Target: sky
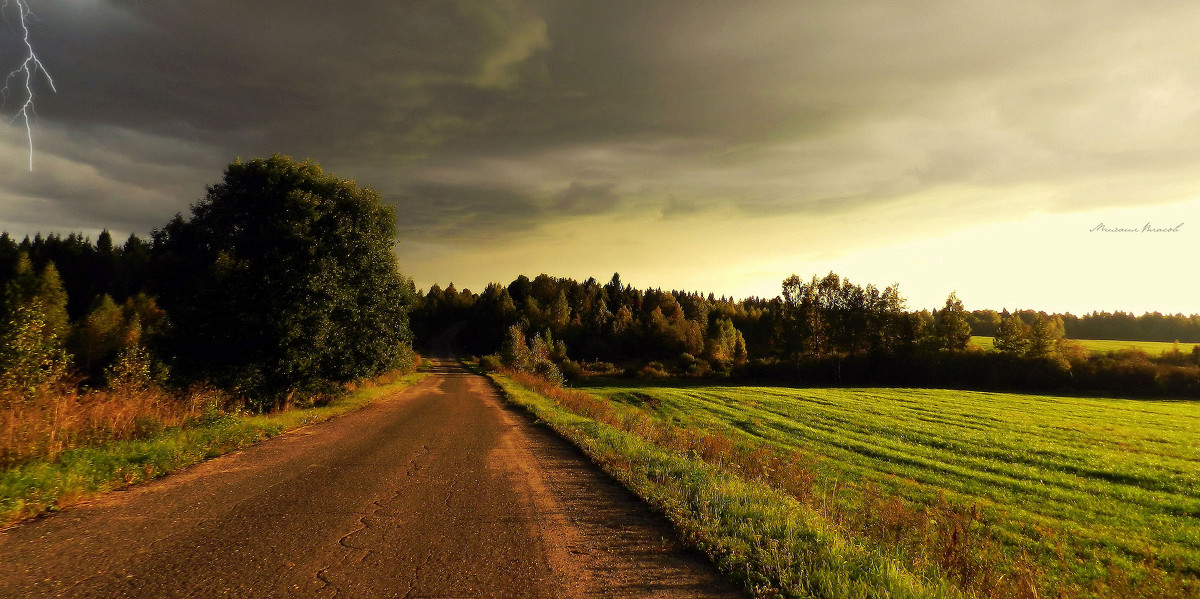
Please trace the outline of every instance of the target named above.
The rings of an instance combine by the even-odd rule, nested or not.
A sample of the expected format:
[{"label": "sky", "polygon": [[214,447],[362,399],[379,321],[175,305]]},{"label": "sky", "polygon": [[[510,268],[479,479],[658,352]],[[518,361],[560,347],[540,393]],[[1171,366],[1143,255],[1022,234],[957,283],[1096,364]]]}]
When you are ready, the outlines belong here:
[{"label": "sky", "polygon": [[[913,309],[939,307],[953,290],[969,308],[1200,313],[1200,280],[1193,266],[1200,239],[1200,4],[1174,1],[1022,1],[609,0],[596,2],[522,0],[282,1],[30,0],[29,40],[56,86],[34,80],[33,169],[23,120],[0,126],[0,228],[19,237],[37,232],[147,234],[200,200],[230,162],[278,153],[318,162],[329,172],[371,187],[396,208],[400,267],[423,289],[435,283],[476,289],[526,273],[606,281],[617,271],[629,285],[774,298],[786,276],[837,273],[859,284],[898,285]],[[0,29],[0,74],[19,66],[25,52],[14,0],[6,3]],[[11,78],[2,114],[16,117],[24,89]]]}]

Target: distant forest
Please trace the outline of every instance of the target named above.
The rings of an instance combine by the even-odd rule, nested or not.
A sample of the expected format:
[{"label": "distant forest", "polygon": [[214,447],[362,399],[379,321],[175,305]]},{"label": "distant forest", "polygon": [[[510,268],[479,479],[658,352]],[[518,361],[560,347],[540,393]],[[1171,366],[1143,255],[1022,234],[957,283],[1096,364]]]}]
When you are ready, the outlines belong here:
[{"label": "distant forest", "polygon": [[[1190,344],[1200,343],[1200,315],[1162,314],[1157,312],[1145,313],[1139,316],[1125,312],[1094,312],[1081,316],[1069,314],[1051,314],[1039,313],[1029,310],[1023,310],[1018,313],[1028,322],[1032,322],[1035,314],[1060,319],[1063,323],[1065,336],[1071,339],[1106,339],[1128,341],[1176,342]],[[983,336],[994,336],[1000,323],[1007,314],[988,310],[975,310],[970,313],[969,318],[973,334]]]},{"label": "distant forest", "polygon": [[[118,245],[107,230],[94,241],[82,234],[36,236],[17,242],[7,233],[0,234],[0,281],[12,280],[19,253],[27,254],[35,270],[54,262],[68,295],[68,311],[72,318],[82,317],[100,296],[107,294],[119,303],[148,290],[151,261],[151,244],[133,234]],[[427,316],[438,320],[447,318],[436,306],[457,312],[455,318],[464,319],[463,307],[481,301],[480,308],[491,302],[512,302],[514,307],[529,308],[528,299],[536,303],[537,311],[528,310],[521,315],[537,329],[561,332],[542,316],[543,308],[553,309],[561,294],[573,316],[590,314],[601,295],[605,302],[604,309],[615,315],[623,304],[631,309],[631,315],[640,311],[647,297],[651,313],[662,290],[636,290],[621,284],[619,274],[602,286],[593,279],[582,282],[540,275],[532,280],[523,275],[508,285],[491,284],[481,293],[434,285],[424,297]],[[1080,316],[1020,309],[1017,314],[1029,326],[1039,318],[1061,320],[1065,338],[1171,342],[1200,344],[1200,314],[1185,315],[1154,312],[1137,315],[1125,312],[1094,312]],[[700,304],[705,306],[704,314],[718,314],[736,321],[740,331],[749,332],[756,327],[751,325],[780,298],[736,300],[693,292],[669,291],[674,303],[691,310],[686,315],[707,330],[708,325],[699,322]],[[972,335],[996,336],[999,325],[1010,313],[984,309],[965,313]],[[917,312],[926,329],[936,322],[938,310]],[[758,331],[750,337],[767,343],[764,353],[772,353],[768,332]],[[606,318],[601,310],[595,317]]]},{"label": "distant forest", "polygon": [[[480,293],[435,285],[416,302],[411,321],[418,343],[428,346],[447,330],[457,330],[456,346],[495,365],[533,370],[567,379],[598,374],[648,377],[697,376],[786,379],[810,383],[956,386],[1147,394],[1159,393],[1200,395],[1200,347],[1183,346],[1160,357],[1133,350],[1095,356],[1071,340],[1067,330],[1103,332],[1103,339],[1200,341],[1200,317],[1095,313],[1080,317],[1029,311],[1008,314],[986,310],[967,312],[954,293],[939,310],[909,311],[897,287],[860,286],[833,273],[806,281],[792,275],[782,283],[780,296],[737,300],[692,292],[633,289],[615,275],[606,284],[540,275],[532,279],[522,275],[507,286],[491,283]],[[971,334],[994,336],[996,351],[983,351],[968,345]]]},{"label": "distant forest", "polygon": [[148,292],[151,257],[150,244],[133,234],[122,244],[116,244],[109,231],[103,231],[95,242],[83,234],[55,235],[26,237],[19,243],[13,240],[7,232],[0,234],[0,281],[13,281],[17,276],[20,255],[26,255],[33,269],[39,272],[52,263],[56,269],[67,295],[67,311],[72,319],[82,318],[104,294],[120,303],[141,293]]},{"label": "distant forest", "polygon": [[[954,294],[937,310],[909,310],[897,287],[861,286],[832,273],[805,281],[794,276],[783,281],[779,297],[735,299],[694,292],[635,289],[615,275],[605,283],[547,276],[519,277],[507,285],[492,283],[479,292],[434,285],[428,292],[400,294],[417,344],[429,347],[440,334],[457,327],[457,350],[566,378],[592,375],[757,377],[817,383],[926,385],[1200,395],[1200,354],[1188,345],[1200,342],[1200,316],[1098,312],[1081,316],[1024,310],[1013,313],[966,309]],[[132,235],[119,245],[106,230],[94,241],[81,234],[37,236],[17,242],[7,234],[0,235],[0,281],[14,281],[21,267],[38,272],[53,264],[66,296],[66,319],[81,324],[98,310],[138,323],[146,331],[147,346],[154,347],[154,335],[168,331],[172,314],[158,307],[158,291],[191,278],[187,271],[171,272],[155,254],[155,243]],[[1070,343],[1071,338],[1180,342],[1180,352],[1159,357],[1129,351],[1097,357]],[[86,355],[83,374],[95,378],[115,355],[114,343],[102,356],[76,342],[73,353]],[[970,335],[994,336],[996,351],[982,352],[968,346]],[[159,343],[159,353],[188,354],[177,346]]]},{"label": "distant forest", "polygon": [[[753,342],[755,355],[776,355],[785,349],[784,331],[778,324],[789,298],[780,296],[769,300],[755,297],[739,300],[692,292],[635,289],[622,284],[618,273],[603,286],[593,278],[582,283],[543,274],[532,280],[523,275],[507,286],[492,283],[481,293],[434,285],[425,295],[420,308],[426,327],[437,329],[455,321],[471,322],[473,330],[488,328],[487,323],[524,321],[535,330],[547,330],[556,335],[569,334],[577,347],[582,339],[588,345],[577,349],[588,358],[613,357],[627,353],[624,341],[639,348],[637,354],[666,349],[664,343],[674,350],[698,353],[697,335],[706,336],[710,328],[723,319],[731,322]],[[1139,316],[1124,312],[1094,312],[1082,316],[1020,309],[1014,314],[1029,327],[1041,319],[1061,324],[1063,338],[1200,343],[1200,315],[1146,313]],[[829,305],[859,306],[873,314],[875,323],[887,321],[886,313],[905,311],[904,301],[894,287],[881,292],[870,284],[865,289],[834,276],[808,282],[806,287],[829,295]],[[964,313],[972,335],[995,337],[1010,312],[984,309]],[[647,335],[645,326],[630,332],[635,315],[642,315],[643,325],[658,318],[653,310],[682,327],[664,339],[632,339]],[[916,337],[933,329],[941,309],[912,312],[907,334]],[[467,345],[478,352],[497,344],[494,333],[466,337]],[[855,339],[868,339],[872,333],[847,329],[842,334]],[[618,334],[611,339],[598,334],[608,322]],[[679,313],[693,324],[681,325]],[[618,314],[623,307],[629,314]]]}]

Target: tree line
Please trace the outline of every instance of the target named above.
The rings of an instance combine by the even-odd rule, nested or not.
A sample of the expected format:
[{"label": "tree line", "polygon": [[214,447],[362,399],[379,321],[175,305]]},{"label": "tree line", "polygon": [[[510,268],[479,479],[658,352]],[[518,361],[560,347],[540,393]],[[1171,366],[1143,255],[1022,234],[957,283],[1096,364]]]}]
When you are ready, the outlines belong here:
[{"label": "tree line", "polygon": [[412,317],[420,339],[428,340],[456,323],[465,323],[458,341],[463,350],[480,355],[496,351],[510,334],[512,325],[520,325],[523,336],[543,336],[566,343],[576,360],[612,362],[674,360],[685,354],[700,369],[727,370],[754,357],[850,356],[881,353],[903,353],[921,347],[965,348],[970,335],[962,305],[953,295],[944,310],[937,313],[907,311],[895,285],[881,291],[872,285],[859,286],[832,273],[806,282],[794,276],[784,282],[782,296],[771,299],[750,298],[739,301],[691,292],[639,289],[623,284],[618,273],[603,285],[593,278],[581,283],[568,278],[520,276],[507,286],[491,283],[480,293],[435,285],[419,300]]},{"label": "tree line", "polygon": [[[1200,343],[1200,314],[1187,315],[1150,312],[1138,316],[1125,312],[1093,312],[1080,316],[1070,314],[1048,313],[1029,310],[1014,311],[1027,325],[1032,325],[1037,317],[1061,320],[1064,334],[1071,339],[1105,339],[1129,341],[1177,342],[1191,344]],[[975,334],[983,336],[995,336],[1001,322],[1013,314],[1006,311],[998,312],[994,310],[976,310],[969,313],[969,321]]]},{"label": "tree line", "polygon": [[394,254],[395,216],[374,191],[326,173],[317,164],[277,156],[229,164],[221,181],[211,186],[185,219],[181,213],[145,241],[133,234],[119,246],[106,230],[93,242],[82,234],[36,236],[17,243],[5,232],[0,240],[0,396],[21,397],[70,379],[91,386],[132,382],[180,387],[198,383],[212,384],[243,397],[249,407],[260,410],[328,396],[346,383],[409,364],[413,357],[407,313],[416,297],[412,281],[400,275]]},{"label": "tree line", "polygon": [[770,299],[755,297],[739,300],[694,292],[625,286],[618,273],[603,284],[592,278],[582,282],[543,274],[531,279],[523,275],[507,285],[492,282],[480,293],[435,285],[419,298],[412,314],[417,340],[425,343],[459,323],[458,346],[468,353],[485,357],[485,364],[534,370],[554,378],[597,374],[654,377],[678,375],[784,379],[837,384],[886,384],[1187,394],[1200,394],[1200,351],[1153,357],[1134,351],[1096,357],[1068,338],[1062,316],[1028,311],[998,315],[988,332],[995,337],[996,351],[982,351],[969,343],[982,311],[968,312],[953,292],[940,310],[909,310],[897,286],[860,285],[833,273],[805,280],[793,275],[782,282],[780,295]]}]

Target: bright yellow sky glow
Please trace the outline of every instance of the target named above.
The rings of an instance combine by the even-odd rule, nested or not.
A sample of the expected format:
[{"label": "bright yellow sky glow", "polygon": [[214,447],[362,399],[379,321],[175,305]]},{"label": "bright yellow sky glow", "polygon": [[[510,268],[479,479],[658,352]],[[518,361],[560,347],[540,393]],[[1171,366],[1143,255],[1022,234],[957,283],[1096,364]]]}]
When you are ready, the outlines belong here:
[{"label": "bright yellow sky glow", "polygon": [[[1199,254],[1200,200],[1163,206],[1054,215],[1035,215],[1021,220],[982,225],[951,233],[850,253],[835,259],[813,263],[811,269],[821,273],[831,269],[857,281],[886,283],[902,272],[901,291],[914,308],[939,306],[950,292],[956,290],[969,309],[1034,309],[1081,314],[1096,310],[1192,314],[1200,310],[1200,280],[1192,274],[1191,258]],[[1102,223],[1111,228],[1142,228],[1149,222],[1156,228],[1172,228],[1182,223],[1178,233],[1107,233],[1090,230]]]},{"label": "bright yellow sky glow", "polygon": [[[402,263],[422,287],[451,283],[478,291],[488,282],[508,283],[519,274],[565,276],[583,280],[592,275],[603,282],[617,271],[628,284],[710,292],[738,297],[778,295],[781,280],[794,272],[804,278],[833,271],[857,283],[884,286],[897,282],[912,309],[939,307],[952,290],[972,309],[1035,309],[1081,314],[1095,310],[1176,313],[1200,312],[1200,279],[1188,274],[1191,257],[1200,254],[1200,199],[1186,202],[1141,208],[1110,209],[1066,214],[1035,214],[1021,219],[973,225],[961,222],[962,215],[865,213],[849,217],[795,215],[775,218],[737,219],[730,214],[705,213],[683,218],[664,218],[654,213],[586,218],[555,224],[507,243],[470,247],[467,256],[448,247],[401,242],[399,249]],[[1176,233],[1108,233],[1092,230],[1102,223],[1111,228],[1142,228],[1148,223],[1165,229],[1182,225]],[[930,210],[946,207],[932,201],[922,203]],[[457,278],[443,278],[452,269]]]}]

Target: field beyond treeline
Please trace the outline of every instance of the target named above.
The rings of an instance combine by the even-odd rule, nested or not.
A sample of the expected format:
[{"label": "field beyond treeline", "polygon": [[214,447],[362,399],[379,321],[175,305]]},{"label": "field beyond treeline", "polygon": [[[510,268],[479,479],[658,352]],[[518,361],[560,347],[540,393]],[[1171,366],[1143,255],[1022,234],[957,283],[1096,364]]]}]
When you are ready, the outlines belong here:
[{"label": "field beyond treeline", "polygon": [[[624,381],[585,387],[588,393],[644,410],[655,418],[686,429],[723,433],[733,438],[811,456],[817,495],[855,504],[865,496],[899,499],[899,512],[944,502],[980,508],[982,531],[994,545],[994,554],[1022,566],[1035,572],[1040,596],[1127,596],[1139,586],[1151,596],[1185,596],[1200,576],[1200,406],[1192,402],[1070,398],[1022,394],[883,388],[840,389],[722,386],[631,386]],[[886,555],[898,550],[897,545],[877,548]]]},{"label": "field beyond treeline", "polygon": [[[1084,339],[1072,339],[1071,341],[1079,344],[1085,349],[1095,355],[1131,349],[1140,351],[1150,356],[1156,357],[1177,350],[1182,353],[1190,353],[1194,344],[1169,342]],[[971,344],[987,350],[994,350],[994,337],[988,336],[971,336]]]}]

